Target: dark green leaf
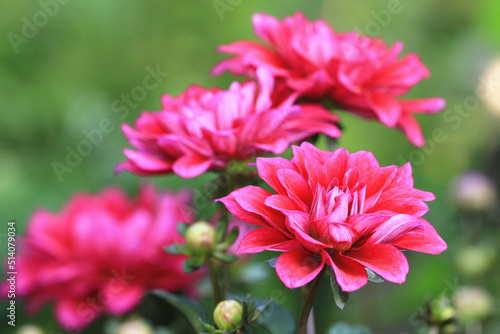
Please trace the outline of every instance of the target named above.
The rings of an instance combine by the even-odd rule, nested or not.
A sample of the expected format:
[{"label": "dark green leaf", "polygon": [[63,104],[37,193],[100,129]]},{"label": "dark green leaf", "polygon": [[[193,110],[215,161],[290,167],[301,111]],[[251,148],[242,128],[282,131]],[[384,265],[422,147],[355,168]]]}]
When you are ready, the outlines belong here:
[{"label": "dark green leaf", "polygon": [[272,300],[269,300],[267,303],[261,306],[257,307],[253,315],[251,320],[250,318],[250,322],[252,322],[259,318],[264,312],[268,309],[272,302]]},{"label": "dark green leaf", "polygon": [[182,222],[178,222],[177,225],[177,230],[180,235],[184,237],[186,233],[186,232],[190,225]]},{"label": "dark green leaf", "polygon": [[164,247],[164,250],[168,253],[175,255],[179,255],[183,253],[178,249],[176,245],[170,245],[172,246],[168,246]]},{"label": "dark green leaf", "polygon": [[206,259],[205,257],[198,256],[194,256],[189,258],[188,258],[184,261],[183,266],[183,268],[184,272],[189,273],[193,272],[197,270],[204,264]]},{"label": "dark green leaf", "polygon": [[375,283],[381,283],[385,281],[382,277],[371,270],[367,268],[365,268],[367,272],[368,276],[368,280]]},{"label": "dark green leaf", "polygon": [[265,261],[270,267],[275,268],[276,262],[278,258],[277,256],[276,258],[275,258]]},{"label": "dark green leaf", "polygon": [[221,242],[226,234],[228,226],[228,219],[227,215],[222,215],[218,220],[216,224],[217,240],[218,243]]},{"label": "dark green leaf", "polygon": [[202,322],[200,318],[200,322],[203,327],[211,333],[223,333],[223,331],[219,330],[213,326],[207,323]]},{"label": "dark green leaf", "polygon": [[[253,327],[261,327],[270,333],[275,334],[295,334],[297,331],[296,324],[296,320],[290,312],[274,302],[271,302],[267,307],[263,313],[253,322],[248,326]],[[265,306],[269,301],[257,301],[257,310]]]},{"label": "dark green leaf", "polygon": [[230,247],[234,242],[237,238],[239,233],[239,228],[235,226],[225,238],[223,242],[217,245],[217,250],[224,250]]},{"label": "dark green leaf", "polygon": [[205,308],[201,302],[195,301],[183,296],[179,296],[162,290],[154,290],[152,294],[164,300],[170,304],[180,312],[184,317],[195,332],[198,333],[202,332],[203,328],[200,319],[207,319],[207,313]]},{"label": "dark green leaf", "polygon": [[328,334],[372,334],[366,327],[357,325],[353,326],[351,326],[343,322],[339,322],[333,326],[329,329]]},{"label": "dark green leaf", "polygon": [[219,252],[215,252],[213,255],[213,257],[223,262],[228,263],[234,262],[234,261],[238,259],[239,258],[235,255],[226,253]]},{"label": "dark green leaf", "polygon": [[335,272],[334,274],[333,268],[330,267],[330,283],[334,301],[337,306],[342,310],[345,306],[348,300],[348,296],[349,296],[348,292],[343,291],[339,285],[336,279]]},{"label": "dark green leaf", "polygon": [[164,247],[164,250],[169,253],[175,255],[182,255],[180,254],[188,255],[192,255],[192,253],[188,248],[186,245],[180,244],[176,242],[175,244],[170,246]]}]

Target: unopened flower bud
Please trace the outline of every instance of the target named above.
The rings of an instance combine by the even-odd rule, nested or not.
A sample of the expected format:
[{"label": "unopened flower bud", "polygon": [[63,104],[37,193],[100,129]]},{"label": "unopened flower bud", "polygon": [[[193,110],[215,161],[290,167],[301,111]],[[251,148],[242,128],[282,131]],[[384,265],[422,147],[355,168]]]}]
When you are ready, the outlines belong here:
[{"label": "unopened flower bud", "polygon": [[151,326],[141,319],[132,319],[134,320],[129,320],[124,322],[120,325],[116,331],[116,334],[153,334],[154,332],[152,327]]},{"label": "unopened flower bud", "polygon": [[217,244],[217,238],[216,231],[214,227],[208,223],[204,221],[200,221],[194,223],[187,229],[185,237],[187,247],[196,255],[208,255],[212,253],[215,249]]},{"label": "unopened flower bud", "polygon": [[213,316],[215,323],[219,329],[225,330],[229,330],[233,331],[239,328],[241,324],[242,315],[243,311],[240,303],[234,300],[227,300],[219,303],[215,308]]},{"label": "unopened flower bud", "polygon": [[479,287],[469,286],[471,287],[466,287],[459,290],[454,301],[458,314],[460,320],[464,322],[474,322],[479,321],[490,315],[494,307],[492,298],[488,292],[484,289]]},{"label": "unopened flower bud", "polygon": [[491,209],[496,204],[496,192],[494,183],[485,175],[479,172],[470,171],[464,174],[456,180],[452,189],[452,199],[458,208],[465,211],[485,211]]}]

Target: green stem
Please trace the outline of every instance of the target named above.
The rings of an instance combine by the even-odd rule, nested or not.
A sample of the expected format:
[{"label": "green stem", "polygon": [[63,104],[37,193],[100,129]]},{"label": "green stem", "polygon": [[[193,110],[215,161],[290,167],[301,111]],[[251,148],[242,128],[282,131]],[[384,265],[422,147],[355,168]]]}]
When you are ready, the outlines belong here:
[{"label": "green stem", "polygon": [[312,282],[309,291],[308,291],[302,312],[299,325],[298,334],[307,334],[307,326],[309,315],[311,311],[315,297],[320,286],[322,280],[324,276],[325,270],[322,270],[318,275]]},{"label": "green stem", "polygon": [[212,259],[211,258],[207,261],[209,262],[209,267],[210,277],[212,285],[214,297],[215,305],[222,301],[222,296],[220,288],[219,283],[218,275],[216,266]]}]

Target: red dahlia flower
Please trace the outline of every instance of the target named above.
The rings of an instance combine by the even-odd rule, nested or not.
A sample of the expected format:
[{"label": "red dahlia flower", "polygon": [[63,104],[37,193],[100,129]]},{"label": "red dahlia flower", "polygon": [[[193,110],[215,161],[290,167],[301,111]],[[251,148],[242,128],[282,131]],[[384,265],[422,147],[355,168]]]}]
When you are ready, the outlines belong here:
[{"label": "red dahlia flower", "polygon": [[246,160],[256,155],[269,152],[280,154],[292,143],[303,140],[319,133],[324,133],[332,137],[340,137],[340,132],[336,125],[338,118],[327,110],[315,104],[294,105],[294,96],[283,96],[277,91],[271,91],[274,85],[272,76],[264,70],[258,70],[259,88],[255,82],[233,83],[228,90],[208,89],[198,86],[191,86],[177,98],[166,94],[163,98],[163,110],[158,112],[144,112],[136,122],[136,129],[124,124],[122,128],[129,141],[138,151],[127,149],[123,150],[129,160],[120,164],[117,170],[126,170],[141,175],[163,174],[173,172],[184,178],[196,177],[206,171],[224,169],[231,159]]},{"label": "red dahlia flower", "polygon": [[302,286],[314,279],[326,264],[332,267],[341,288],[345,291],[355,291],[367,283],[367,268],[391,282],[404,283],[409,267],[407,260],[401,251],[407,249],[436,255],[446,249],[446,244],[431,225],[421,217],[429,210],[424,202],[435,199],[434,194],[413,188],[413,180],[409,162],[400,168],[396,166],[381,167],[371,153],[362,151],[350,155],[345,148],[330,152],[322,151],[306,142],[299,147],[293,146],[294,156],[291,161],[281,158],[257,158],[258,175],[274,189],[275,194],[259,187],[249,186],[237,190],[220,200],[233,215],[248,223],[261,226],[244,237],[239,246],[239,253],[255,253],[267,250],[285,252],[276,260],[276,271],[283,283],[290,288]]},{"label": "red dahlia flower", "polygon": [[27,235],[21,241],[16,261],[17,271],[16,294],[27,299],[28,311],[35,312],[45,303],[54,302],[56,318],[63,327],[72,330],[80,329],[88,325],[103,311],[113,315],[124,314],[138,305],[144,293],[153,289],[162,289],[172,292],[193,293],[199,274],[185,274],[181,266],[186,257],[167,254],[162,248],[182,239],[175,230],[178,222],[188,222],[193,219],[187,204],[191,198],[188,193],[171,194],[167,193],[155,193],[153,187],[142,187],[138,200],[130,200],[121,189],[109,188],[96,195],[80,193],[71,198],[60,213],[52,213],[44,209],[37,210],[31,218],[27,228]]},{"label": "red dahlia flower", "polygon": [[255,34],[264,41],[266,45],[251,41],[240,41],[219,47],[220,52],[236,54],[236,57],[224,60],[212,70],[215,75],[227,70],[234,74],[254,77],[259,68],[267,68],[275,78],[277,86],[284,86],[298,94],[312,99],[331,98],[337,105],[361,116],[369,118],[376,118],[389,127],[400,127],[414,145],[423,146],[424,140],[419,125],[411,114],[416,113],[434,113],[444,108],[445,102],[440,98],[404,101],[397,99],[406,93],[421,80],[429,76],[429,72],[416,54],[409,54],[400,59],[398,57],[402,49],[402,42],[397,42],[390,49],[383,40],[359,35],[357,32],[337,33],[324,21],[320,20],[310,22],[298,11],[294,16],[286,18],[281,22],[274,17],[264,14],[254,14],[253,19]]}]

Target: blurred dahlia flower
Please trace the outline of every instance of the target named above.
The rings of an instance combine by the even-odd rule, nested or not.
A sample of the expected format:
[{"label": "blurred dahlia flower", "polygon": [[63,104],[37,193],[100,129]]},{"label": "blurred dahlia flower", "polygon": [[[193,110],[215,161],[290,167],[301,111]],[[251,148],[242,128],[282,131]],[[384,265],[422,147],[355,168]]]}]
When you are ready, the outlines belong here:
[{"label": "blurred dahlia flower", "polygon": [[294,156],[291,161],[278,157],[257,159],[258,174],[276,193],[272,193],[260,187],[248,186],[234,191],[221,200],[232,214],[246,222],[260,227],[247,234],[239,244],[239,253],[257,253],[267,250],[283,252],[276,261],[276,271],[282,282],[290,289],[303,286],[315,278],[326,265],[331,266],[342,291],[355,291],[368,282],[366,267],[391,282],[404,283],[409,268],[407,261],[401,250],[412,250],[436,255],[448,247],[431,225],[421,217],[429,210],[425,202],[435,199],[434,194],[413,188],[413,180],[409,162],[400,168],[396,166],[381,167],[370,152],[361,151],[353,154],[342,148],[332,152],[322,151],[305,142],[299,147],[293,146]]},{"label": "blurred dahlia flower", "polygon": [[317,104],[294,104],[296,98],[292,95],[283,96],[279,91],[273,91],[274,84],[272,75],[264,70],[259,70],[255,73],[259,80],[259,84],[250,81],[241,84],[237,82],[232,83],[228,91],[217,88],[207,89],[194,84],[177,97],[164,95],[162,99],[162,110],[157,112],[143,112],[135,124],[136,130],[125,123],[122,127],[124,134],[137,151],[125,149],[124,154],[129,160],[117,165],[117,171],[126,170],[143,176],[173,172],[184,178],[196,177],[208,170],[223,170],[232,159],[243,161],[257,155],[270,152],[276,154],[283,153],[289,145],[320,133],[324,133],[332,137],[340,137],[340,132],[336,125],[339,118]]},{"label": "blurred dahlia flower", "polygon": [[283,86],[299,95],[314,99],[331,98],[337,106],[366,118],[375,118],[389,127],[397,127],[403,130],[410,142],[417,146],[421,146],[425,143],[420,127],[413,116],[414,113],[434,113],[444,108],[445,102],[440,98],[432,98],[413,100],[398,100],[422,79],[429,77],[429,72],[416,54],[409,54],[400,59],[398,57],[402,50],[403,44],[397,41],[390,49],[382,39],[360,36],[358,32],[336,33],[323,19],[311,22],[298,11],[294,16],[285,18],[280,22],[277,18],[264,14],[255,14],[252,19],[255,33],[265,44],[252,41],[240,41],[219,47],[219,51],[237,55],[220,63],[213,69],[212,74],[219,74],[227,70],[234,74],[255,77],[258,70],[265,67],[275,77],[277,86]]},{"label": "blurred dahlia flower", "polygon": [[55,317],[64,328],[72,330],[82,329],[104,312],[114,315],[124,314],[137,306],[145,292],[154,289],[162,289],[172,292],[194,293],[199,274],[185,274],[182,269],[183,256],[170,255],[163,250],[164,246],[181,240],[176,229],[177,222],[190,222],[193,218],[188,205],[191,196],[187,192],[175,193],[156,193],[152,186],[143,186],[137,200],[129,199],[121,189],[108,188],[96,195],[80,193],[71,198],[59,214],[40,209],[33,214],[27,227],[27,235],[22,239],[16,261],[17,271],[16,293],[27,300],[28,312],[36,312],[44,303],[55,302]]}]

